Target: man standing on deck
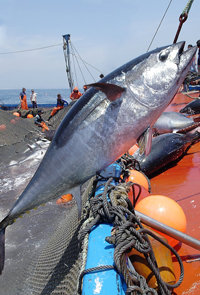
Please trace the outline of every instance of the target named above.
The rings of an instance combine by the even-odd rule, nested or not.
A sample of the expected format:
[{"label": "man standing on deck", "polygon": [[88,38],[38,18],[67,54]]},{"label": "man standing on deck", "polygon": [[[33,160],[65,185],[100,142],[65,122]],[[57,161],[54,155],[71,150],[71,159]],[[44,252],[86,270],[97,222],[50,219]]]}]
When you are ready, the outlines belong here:
[{"label": "man standing on deck", "polygon": [[32,92],[30,96],[30,98],[32,105],[33,108],[37,108],[37,100],[36,102],[37,95],[33,89],[30,91]]},{"label": "man standing on deck", "polygon": [[26,93],[26,89],[24,88],[22,88],[22,92],[21,92],[19,97],[20,101],[20,108],[23,110],[28,110],[27,99]]}]

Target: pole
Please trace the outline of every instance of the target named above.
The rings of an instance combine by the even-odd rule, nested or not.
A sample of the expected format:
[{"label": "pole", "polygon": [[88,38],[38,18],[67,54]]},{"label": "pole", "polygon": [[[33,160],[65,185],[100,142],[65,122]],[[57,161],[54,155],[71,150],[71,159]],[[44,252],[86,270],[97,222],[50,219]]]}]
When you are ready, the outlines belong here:
[{"label": "pole", "polygon": [[195,249],[200,250],[200,240],[198,240],[188,235],[177,230],[158,221],[142,213],[135,210],[135,214],[140,218],[141,222],[153,228],[174,238]]},{"label": "pole", "polygon": [[67,35],[63,35],[63,48],[65,60],[66,65],[66,69],[68,80],[69,86],[72,93],[74,86],[74,85],[71,72],[70,54],[69,44],[70,40],[70,34],[65,34]]}]

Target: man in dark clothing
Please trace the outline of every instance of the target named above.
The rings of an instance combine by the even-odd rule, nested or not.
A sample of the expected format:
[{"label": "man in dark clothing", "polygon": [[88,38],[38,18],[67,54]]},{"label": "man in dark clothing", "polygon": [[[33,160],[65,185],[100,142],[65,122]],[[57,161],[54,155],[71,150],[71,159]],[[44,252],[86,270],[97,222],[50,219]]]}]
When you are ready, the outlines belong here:
[{"label": "man in dark clothing", "polygon": [[49,130],[48,126],[46,125],[44,120],[41,116],[42,112],[41,110],[38,110],[38,113],[35,117],[34,122],[37,126],[42,127],[42,131]]},{"label": "man in dark clothing", "polygon": [[56,107],[54,107],[47,121],[49,121],[58,111],[64,107],[64,103],[67,103],[68,106],[68,102],[62,99],[61,94],[58,94],[57,97],[57,103]]}]

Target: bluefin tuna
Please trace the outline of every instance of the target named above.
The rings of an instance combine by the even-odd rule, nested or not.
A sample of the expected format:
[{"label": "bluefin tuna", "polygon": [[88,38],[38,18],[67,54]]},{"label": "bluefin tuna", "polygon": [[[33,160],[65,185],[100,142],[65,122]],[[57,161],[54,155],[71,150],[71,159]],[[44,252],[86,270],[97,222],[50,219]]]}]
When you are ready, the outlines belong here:
[{"label": "bluefin tuna", "polygon": [[163,112],[156,122],[153,127],[153,130],[154,134],[158,135],[161,134],[175,132],[181,132],[183,133],[185,129],[186,131],[189,129],[191,130],[196,128],[199,124],[195,122],[199,122],[199,118],[193,119],[194,118],[189,118],[182,114],[175,112]]},{"label": "bluefin tuna", "polygon": [[200,98],[198,98],[193,101],[189,103],[183,108],[180,111],[180,113],[183,113],[191,115],[200,114]]},{"label": "bluefin tuna", "polygon": [[[152,126],[163,111],[173,98],[188,72],[192,59],[196,51],[194,47],[184,52],[184,41],[170,46],[166,46],[144,54],[122,66],[106,76],[97,83],[89,85],[90,89],[74,104],[61,123],[45,155],[32,179],[7,215],[0,224],[0,273],[3,269],[5,254],[5,228],[10,225],[21,215],[39,205],[48,201],[59,197],[63,194],[82,184],[94,175],[109,165],[117,159],[136,143],[138,137],[141,145],[146,144],[144,149],[147,154],[150,150]],[[81,208],[81,196],[74,195],[80,212]]]},{"label": "bluefin tuna", "polygon": [[136,151],[133,155],[134,159],[138,161],[142,172],[144,172],[148,177],[152,177],[175,165],[187,152],[190,147],[195,143],[200,141],[200,134],[197,130],[193,133],[182,134],[174,133],[169,133],[160,135],[153,138],[152,143],[152,147],[151,151],[148,156],[144,157],[144,155],[140,155],[139,151]]}]

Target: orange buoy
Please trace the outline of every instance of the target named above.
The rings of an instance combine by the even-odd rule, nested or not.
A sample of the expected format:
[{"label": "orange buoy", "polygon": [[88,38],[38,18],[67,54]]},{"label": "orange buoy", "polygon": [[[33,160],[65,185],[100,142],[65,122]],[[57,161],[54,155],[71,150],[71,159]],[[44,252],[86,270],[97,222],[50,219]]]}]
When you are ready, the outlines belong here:
[{"label": "orange buoy", "polygon": [[[151,244],[159,271],[161,277],[163,281],[169,284],[175,284],[176,280],[176,278],[174,272],[174,268],[172,260],[171,251],[161,243],[149,235],[148,236],[149,240]],[[157,290],[158,290],[158,283],[154,273],[152,270],[143,253],[140,252],[133,248],[128,254],[129,257],[136,271],[145,278],[148,284],[148,286]],[[156,237],[157,236],[161,239],[167,242],[166,238],[156,233]],[[153,232],[153,230],[146,226],[151,232]]]},{"label": "orange buoy", "polygon": [[72,194],[64,194],[66,195],[62,195],[56,202],[56,204],[62,204],[67,203],[72,200],[73,197]]},{"label": "orange buoy", "polygon": [[2,131],[6,130],[6,125],[5,124],[1,124],[0,127],[0,131]]},{"label": "orange buoy", "polygon": [[13,115],[19,117],[20,117],[20,113],[16,112],[14,112]]},{"label": "orange buoy", "polygon": [[33,115],[32,114],[28,114],[27,117],[28,118],[33,118]]},{"label": "orange buoy", "polygon": [[136,144],[132,146],[128,151],[129,154],[132,155],[136,152],[139,148],[137,144]]},{"label": "orange buoy", "polygon": [[[183,210],[179,204],[177,202],[170,198],[162,195],[150,195],[137,203],[134,209],[148,216],[153,218],[158,221],[163,223],[171,227],[184,233],[186,232],[186,217]],[[158,231],[157,231],[167,239],[169,244],[174,247],[175,245],[179,243],[179,241],[169,236]]]},{"label": "orange buoy", "polygon": [[150,192],[151,191],[149,179],[143,173],[136,170],[129,170],[130,175],[129,176],[127,179],[127,182],[130,181],[134,183],[137,183],[144,187],[146,190]]}]

